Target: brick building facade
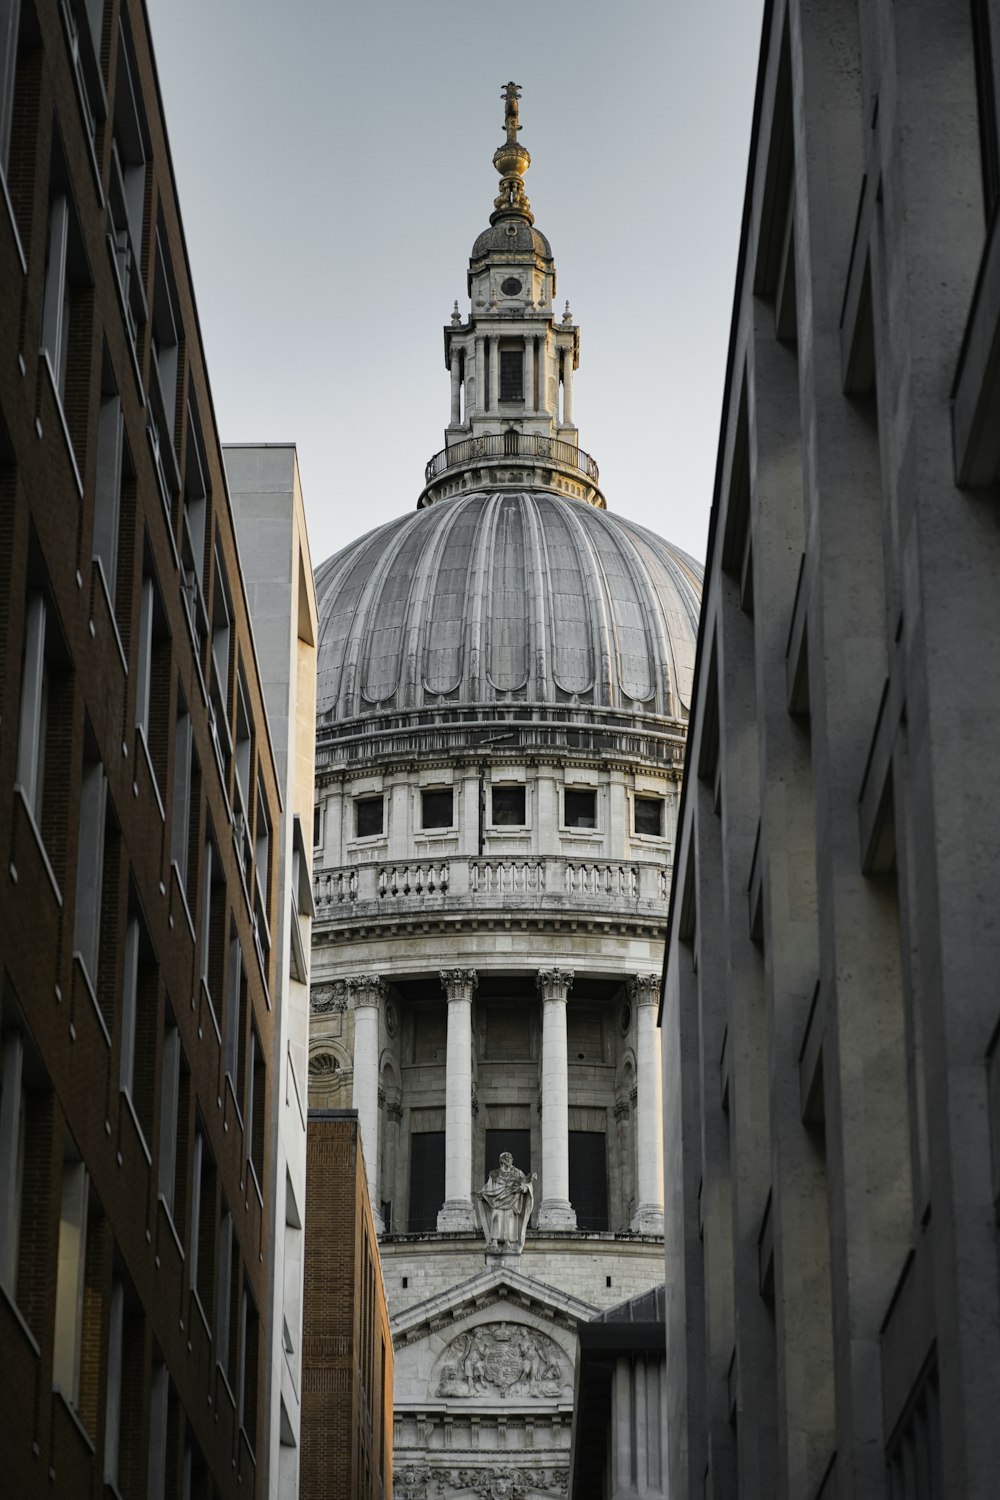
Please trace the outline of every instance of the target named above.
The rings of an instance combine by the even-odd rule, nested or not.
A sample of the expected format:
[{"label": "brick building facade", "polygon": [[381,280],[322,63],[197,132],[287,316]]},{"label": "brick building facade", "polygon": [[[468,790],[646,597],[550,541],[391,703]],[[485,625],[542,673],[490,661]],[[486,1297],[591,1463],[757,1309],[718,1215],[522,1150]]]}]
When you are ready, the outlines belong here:
[{"label": "brick building facade", "polygon": [[272,1211],[271,1132],[279,795],[144,10],[140,0],[16,0],[0,7],[0,1195],[0,1435],[5,1493],[177,1497],[265,1494],[268,1226]]},{"label": "brick building facade", "polygon": [[345,1109],[310,1109],[308,1122],[306,1235],[308,1248],[304,1293],[301,1500],[392,1500],[392,1459],[393,1351],[376,1233],[368,1193],[365,1166],[356,1111]]}]

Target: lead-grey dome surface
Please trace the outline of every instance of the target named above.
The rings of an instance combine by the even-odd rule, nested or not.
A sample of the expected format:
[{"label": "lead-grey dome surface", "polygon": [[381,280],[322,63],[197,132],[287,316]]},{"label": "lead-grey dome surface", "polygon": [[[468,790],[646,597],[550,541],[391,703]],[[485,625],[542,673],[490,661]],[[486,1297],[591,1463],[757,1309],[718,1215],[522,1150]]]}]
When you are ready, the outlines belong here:
[{"label": "lead-grey dome surface", "polygon": [[442,501],[373,530],[323,563],[315,572],[319,615],[317,715],[329,723],[387,710],[416,711],[438,705],[506,703],[589,706],[684,719],[690,705],[702,572],[694,559],[646,529],[607,512],[546,492],[481,491]]}]

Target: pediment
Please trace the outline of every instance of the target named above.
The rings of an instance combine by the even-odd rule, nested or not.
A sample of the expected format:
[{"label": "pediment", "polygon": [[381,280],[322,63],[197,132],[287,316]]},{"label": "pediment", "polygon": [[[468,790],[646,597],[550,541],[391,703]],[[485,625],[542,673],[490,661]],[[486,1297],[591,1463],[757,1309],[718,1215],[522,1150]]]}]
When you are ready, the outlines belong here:
[{"label": "pediment", "polygon": [[391,1320],[391,1330],[395,1349],[437,1332],[499,1303],[533,1312],[537,1316],[574,1334],[578,1322],[592,1319],[600,1309],[586,1301],[507,1267],[486,1270],[447,1290],[410,1307]]},{"label": "pediment", "polygon": [[394,1403],[398,1410],[465,1412],[565,1412],[571,1410],[577,1323],[593,1316],[596,1309],[586,1302],[508,1268],[484,1272],[400,1314],[392,1325],[395,1352]]}]

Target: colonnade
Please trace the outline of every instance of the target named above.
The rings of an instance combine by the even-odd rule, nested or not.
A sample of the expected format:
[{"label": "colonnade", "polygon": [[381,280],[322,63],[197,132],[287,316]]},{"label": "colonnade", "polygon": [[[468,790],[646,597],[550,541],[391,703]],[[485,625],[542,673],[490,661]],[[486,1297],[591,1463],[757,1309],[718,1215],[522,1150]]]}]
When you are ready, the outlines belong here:
[{"label": "colonnade", "polygon": [[[573,1230],[577,1220],[569,1195],[569,1091],[567,1033],[567,1006],[575,972],[554,967],[537,970],[536,983],[542,1006],[541,1106],[541,1194],[536,1225],[541,1230]],[[477,1223],[473,1202],[473,1054],[472,1009],[479,979],[475,968],[456,968],[439,971],[447,1005],[445,1132],[445,1199],[438,1216],[438,1230],[473,1230]],[[645,1232],[662,1233],[663,1207],[662,1087],[656,1017],[660,978],[644,974],[628,980],[628,992],[636,1011],[637,1200],[631,1228]],[[369,973],[346,981],[355,1016],[352,1106],[357,1110],[372,1210],[380,1229],[377,1189],[379,1113],[379,1013],[389,991],[385,977]]]},{"label": "colonnade", "polygon": [[[469,351],[453,343],[450,352],[451,402],[450,422],[454,428],[463,422],[462,387],[465,383],[465,421],[471,412],[499,419],[499,358],[501,337],[511,339],[511,335],[497,333],[476,336],[471,371],[468,367]],[[550,415],[565,425],[573,425],[573,354],[570,348],[556,350],[557,370],[563,386],[562,412],[548,412],[546,403],[547,385],[546,373],[547,343],[545,335],[528,334],[523,337],[522,401],[525,415]]]}]

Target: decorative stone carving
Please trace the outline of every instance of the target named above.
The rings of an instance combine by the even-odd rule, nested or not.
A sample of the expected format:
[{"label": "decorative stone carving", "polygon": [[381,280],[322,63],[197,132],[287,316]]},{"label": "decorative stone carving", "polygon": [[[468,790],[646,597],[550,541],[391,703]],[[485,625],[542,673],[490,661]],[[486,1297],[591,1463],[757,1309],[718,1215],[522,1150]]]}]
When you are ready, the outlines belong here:
[{"label": "decorative stone carving", "polygon": [[347,1003],[346,986],[342,980],[335,983],[323,983],[312,985],[310,993],[310,1008],[313,1015],[346,1010]]},{"label": "decorative stone carving", "polygon": [[320,1051],[313,1054],[310,1058],[308,1068],[310,1078],[320,1080],[329,1081],[333,1079],[340,1070],[338,1061],[332,1052]]},{"label": "decorative stone carving", "polygon": [[515,1166],[511,1152],[502,1152],[499,1165],[492,1170],[485,1185],[475,1196],[477,1210],[487,1245],[487,1254],[500,1252],[501,1243],[505,1252],[520,1254],[523,1249],[527,1226],[533,1208],[535,1173],[528,1176]]},{"label": "decorative stone carving", "polygon": [[556,1343],[546,1335],[525,1325],[507,1322],[482,1325],[457,1336],[444,1352],[436,1386],[436,1396],[448,1398],[511,1398],[528,1397],[558,1399],[570,1383],[565,1355]]},{"label": "decorative stone carving", "polygon": [[388,984],[384,976],[377,974],[364,974],[351,977],[346,982],[346,988],[356,1011],[364,1008],[377,1007],[388,993]]},{"label": "decorative stone carving", "polygon": [[510,1465],[495,1465],[488,1468],[431,1468],[425,1465],[410,1465],[393,1472],[393,1492],[397,1500],[423,1500],[430,1495],[464,1492],[483,1497],[487,1500],[526,1500],[534,1493],[541,1492],[553,1495],[566,1495],[568,1486],[568,1468],[515,1468]]},{"label": "decorative stone carving", "polygon": [[566,1000],[574,982],[575,974],[573,970],[556,968],[538,969],[536,977],[536,987],[542,996],[543,1000]]},{"label": "decorative stone carving", "polygon": [[478,975],[475,969],[454,968],[439,971],[440,982],[449,1001],[454,1000],[466,1000],[471,1002],[475,994],[478,983]]},{"label": "decorative stone carving", "polygon": [[660,994],[661,980],[658,974],[633,975],[628,981],[628,992],[634,1003],[641,1006],[658,1004]]}]

